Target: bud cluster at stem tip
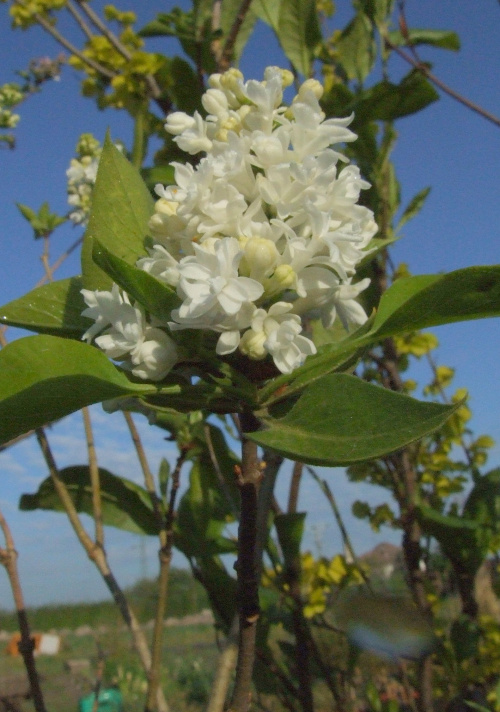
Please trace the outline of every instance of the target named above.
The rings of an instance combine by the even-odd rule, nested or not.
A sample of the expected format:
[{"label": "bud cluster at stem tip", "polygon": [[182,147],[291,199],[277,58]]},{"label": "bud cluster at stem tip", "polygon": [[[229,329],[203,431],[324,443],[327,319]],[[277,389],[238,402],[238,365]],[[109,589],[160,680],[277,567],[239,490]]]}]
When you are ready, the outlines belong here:
[{"label": "bud cluster at stem tip", "polygon": [[[90,340],[103,329],[95,343],[113,358],[127,359],[135,374],[158,381],[175,360],[175,331],[199,328],[219,334],[215,352],[224,357],[238,350],[252,359],[271,357],[280,372],[290,373],[317,351],[313,342],[302,333],[304,316],[315,310],[328,328],[338,316],[346,328],[366,322],[366,315],[356,298],[370,281],[351,282],[377,228],[370,210],[358,204],[361,189],[369,188],[357,168],[332,146],[357,139],[348,126],[353,117],[326,119],[319,103],[323,86],[313,78],[304,82],[288,107],[283,102],[283,90],[293,82],[291,72],[269,66],[262,81],[245,81],[238,69],[212,75],[202,101],[207,117],[176,112],[168,115],[165,128],[184,152],[202,155],[197,165],[175,163],[175,186],[155,186],[158,199],[149,224],[154,244],[136,265],[176,290],[181,304],[162,320],[151,320],[117,292],[82,292],[89,307],[84,313],[97,321],[84,337]],[[132,348],[134,337],[146,344],[148,328],[161,333],[170,341],[159,339],[156,352],[160,361],[145,366],[137,355],[137,344]],[[139,322],[143,323],[142,337],[124,334],[136,330]],[[133,318],[131,308],[142,314]]]}]

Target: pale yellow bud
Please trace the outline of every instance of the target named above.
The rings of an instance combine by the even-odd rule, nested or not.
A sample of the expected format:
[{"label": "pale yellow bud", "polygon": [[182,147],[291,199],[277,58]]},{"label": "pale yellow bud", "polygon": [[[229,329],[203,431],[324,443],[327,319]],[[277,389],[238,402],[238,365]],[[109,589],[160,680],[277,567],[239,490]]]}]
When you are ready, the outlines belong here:
[{"label": "pale yellow bud", "polygon": [[274,242],[266,238],[252,237],[246,241],[244,248],[244,257],[249,268],[251,278],[261,279],[271,274],[275,267],[279,258],[279,254]]},{"label": "pale yellow bud", "polygon": [[293,73],[289,70],[278,67],[272,66],[266,68],[264,72],[264,77],[267,81],[277,70],[281,75],[282,83],[282,87],[285,88],[292,85],[294,81],[294,77]]},{"label": "pale yellow bud", "polygon": [[243,75],[237,68],[229,68],[220,78],[220,85],[222,89],[233,94],[237,101],[241,103],[249,103],[243,92],[241,87],[241,83],[243,79]]},{"label": "pale yellow bud", "polygon": [[264,331],[256,332],[249,328],[243,335],[240,341],[239,348],[242,353],[254,360],[262,360],[267,354],[264,344],[266,340],[266,335]]},{"label": "pale yellow bud", "polygon": [[296,282],[296,273],[290,264],[282,264],[277,267],[271,278],[266,280],[264,284],[266,297],[272,296],[280,293],[294,286]]},{"label": "pale yellow bud", "polygon": [[303,82],[299,89],[298,96],[299,100],[302,100],[303,96],[306,92],[312,92],[318,101],[323,95],[324,90],[322,84],[318,80],[310,78]]}]

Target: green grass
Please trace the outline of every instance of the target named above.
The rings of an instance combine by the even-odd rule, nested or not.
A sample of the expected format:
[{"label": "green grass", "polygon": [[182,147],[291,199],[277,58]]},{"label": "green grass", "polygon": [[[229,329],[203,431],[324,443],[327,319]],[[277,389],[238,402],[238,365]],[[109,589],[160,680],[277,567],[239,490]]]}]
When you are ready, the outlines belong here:
[{"label": "green grass", "polygon": [[[47,631],[51,629],[74,629],[84,624],[94,627],[105,625],[118,626],[121,621],[120,614],[112,600],[83,604],[49,605],[28,609],[28,618],[32,631]],[[167,612],[167,616],[179,617],[198,612],[209,607],[208,598],[203,588],[186,569],[171,569]],[[125,591],[126,595],[140,622],[144,623],[154,618],[157,600],[156,581],[144,579]],[[0,610],[0,630],[12,632],[19,628],[15,612]]]},{"label": "green grass", "polygon": [[[123,694],[126,712],[142,712],[144,705],[144,674],[136,661],[129,634],[120,626],[103,633],[81,636],[70,633],[63,635],[61,653],[56,656],[37,656],[37,664],[47,708],[51,712],[77,712],[79,698],[92,691],[97,667],[99,648],[105,653],[105,683],[109,685],[116,681]],[[204,707],[215,669],[217,650],[213,625],[194,625],[186,627],[170,627],[165,629],[163,650],[162,685],[172,710],[179,712],[197,712]],[[23,659],[9,657],[0,649],[0,688],[2,677],[22,676],[24,672]],[[84,673],[72,674],[65,669],[65,661],[82,658],[90,660],[90,668]],[[31,703],[25,702],[22,707],[27,711],[33,709]]]}]

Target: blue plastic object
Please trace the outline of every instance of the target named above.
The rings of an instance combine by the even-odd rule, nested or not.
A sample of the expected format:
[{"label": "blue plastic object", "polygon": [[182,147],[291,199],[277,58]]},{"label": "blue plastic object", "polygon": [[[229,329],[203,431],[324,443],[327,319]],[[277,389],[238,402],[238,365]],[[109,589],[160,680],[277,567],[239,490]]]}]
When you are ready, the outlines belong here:
[{"label": "blue plastic object", "polygon": [[[123,703],[123,699],[120,691],[115,688],[109,688],[105,689],[101,689],[98,696],[98,703],[97,712],[124,712]],[[95,693],[91,693],[85,697],[80,698],[79,703],[79,712],[93,712],[95,699]]]}]

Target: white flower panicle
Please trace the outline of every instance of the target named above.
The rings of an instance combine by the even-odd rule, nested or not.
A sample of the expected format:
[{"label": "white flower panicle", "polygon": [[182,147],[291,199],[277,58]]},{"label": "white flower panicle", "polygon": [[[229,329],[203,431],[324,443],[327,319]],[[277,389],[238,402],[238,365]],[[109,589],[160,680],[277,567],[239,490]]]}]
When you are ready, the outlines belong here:
[{"label": "white flower panicle", "polygon": [[124,361],[124,366],[138,377],[155,381],[163,379],[177,361],[178,355],[176,344],[163,330],[147,323],[143,310],[131,304],[127,294],[121,295],[117,285],[113,285],[111,292],[82,290],[82,294],[88,307],[81,314],[96,321],[81,338],[89,343],[100,333],[94,341],[110,358]]},{"label": "white flower panicle", "polygon": [[[368,285],[369,279],[352,284],[356,269],[377,229],[371,210],[358,204],[360,191],[370,186],[334,145],[355,140],[356,136],[348,127],[353,117],[327,120],[319,104],[323,89],[317,80],[305,80],[289,107],[283,104],[283,90],[293,82],[291,72],[269,66],[262,81],[245,81],[238,69],[212,75],[202,101],[207,117],[176,112],[167,117],[165,128],[182,150],[192,155],[203,153],[197,166],[175,163],[175,186],[156,185],[158,200],[149,225],[155,244],[137,265],[176,290],[181,305],[160,325],[174,331],[182,329],[206,329],[219,334],[216,350],[222,356],[238,350],[253,360],[270,356],[281,373],[290,373],[317,351],[312,341],[302,334],[302,316],[316,309],[328,328],[338,316],[345,327],[363,324],[367,317],[356,298]],[[85,336],[90,339],[106,325],[107,331],[95,341],[111,355],[113,341],[123,357],[126,342],[131,345],[140,322],[142,339],[148,328],[143,313],[114,291],[110,297],[86,295],[86,314],[97,321]],[[141,319],[121,315],[131,310],[141,314]]]}]

